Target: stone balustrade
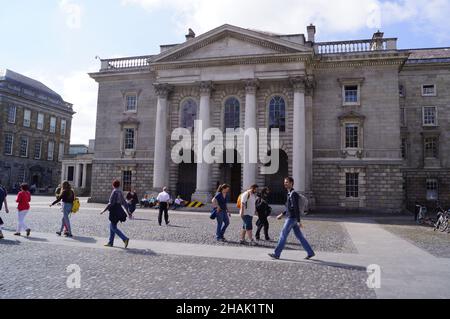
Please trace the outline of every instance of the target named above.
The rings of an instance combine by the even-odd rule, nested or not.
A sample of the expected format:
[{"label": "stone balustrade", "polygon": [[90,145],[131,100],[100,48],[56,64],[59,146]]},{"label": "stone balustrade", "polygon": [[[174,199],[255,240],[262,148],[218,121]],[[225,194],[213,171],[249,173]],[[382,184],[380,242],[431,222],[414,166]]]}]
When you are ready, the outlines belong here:
[{"label": "stone balustrade", "polygon": [[138,56],[134,57],[129,57],[123,58],[109,59],[101,60],[101,71],[115,70],[120,69],[128,69],[148,67],[150,63],[151,56]]},{"label": "stone balustrade", "polygon": [[387,39],[369,40],[353,40],[349,41],[329,42],[325,42],[317,43],[314,45],[316,54],[333,54],[346,53],[361,52],[380,51],[397,50],[397,38],[385,38]]}]

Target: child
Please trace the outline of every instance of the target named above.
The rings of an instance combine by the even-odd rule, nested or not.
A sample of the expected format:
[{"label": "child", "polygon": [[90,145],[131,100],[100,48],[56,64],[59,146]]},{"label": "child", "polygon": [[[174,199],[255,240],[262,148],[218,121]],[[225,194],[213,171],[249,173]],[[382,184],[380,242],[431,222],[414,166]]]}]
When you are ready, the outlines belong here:
[{"label": "child", "polygon": [[[0,210],[1,210],[4,203],[5,207],[5,212],[8,213],[9,213],[6,196],[7,198],[7,192],[5,188],[0,184]],[[0,239],[3,239],[4,237],[2,231],[3,221],[0,217]]]},{"label": "child", "polygon": [[21,236],[21,231],[24,230],[26,231],[26,236],[29,237],[32,230],[28,228],[25,223],[25,219],[30,209],[31,194],[30,193],[28,184],[24,183],[20,186],[20,191],[17,196],[16,202],[18,203],[18,223],[17,232],[13,235],[17,236]]}]

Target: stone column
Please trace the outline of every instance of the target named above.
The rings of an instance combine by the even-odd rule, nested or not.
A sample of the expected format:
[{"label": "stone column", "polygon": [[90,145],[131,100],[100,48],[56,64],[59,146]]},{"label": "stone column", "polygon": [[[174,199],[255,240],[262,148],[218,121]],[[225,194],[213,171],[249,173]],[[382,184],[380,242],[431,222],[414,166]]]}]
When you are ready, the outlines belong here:
[{"label": "stone column", "polygon": [[74,168],[74,187],[77,188],[79,187],[79,181],[80,173],[79,164],[77,163],[75,163]]},{"label": "stone column", "polygon": [[81,187],[84,188],[86,188],[87,174],[87,165],[88,164],[84,163],[81,165],[83,166],[82,183]]},{"label": "stone column", "polygon": [[[245,105],[245,130],[257,127],[256,104],[256,94],[258,87],[258,81],[255,79],[245,81],[246,96]],[[257,163],[251,163],[249,160],[257,154],[253,154],[255,150],[254,145],[246,140],[244,142],[244,152],[243,175],[243,188],[248,189],[251,185],[256,184]],[[257,147],[256,150],[257,153]]]},{"label": "stone column", "polygon": [[305,96],[305,79],[302,77],[291,78],[291,83],[294,90],[294,99],[293,132],[293,157],[292,161],[293,169],[293,177],[295,181],[294,188],[300,192],[306,192],[306,119]]},{"label": "stone column", "polygon": [[158,99],[157,100],[157,111],[155,129],[155,137],[154,160],[153,188],[160,191],[165,186],[167,174],[167,161],[166,157],[167,151],[167,135],[168,107],[167,103],[170,90],[169,86],[165,84],[155,84],[155,88]]},{"label": "stone column", "polygon": [[199,117],[199,121],[201,121],[201,129],[197,127],[196,136],[198,143],[203,140],[203,145],[197,151],[197,184],[196,191],[192,198],[201,202],[207,203],[211,200],[210,165],[203,160],[203,151],[206,144],[210,142],[203,139],[204,132],[210,127],[210,104],[211,92],[213,88],[212,82],[200,82],[200,96]]},{"label": "stone column", "polygon": [[61,184],[67,179],[66,174],[67,170],[67,166],[63,163],[62,162],[61,177]]}]

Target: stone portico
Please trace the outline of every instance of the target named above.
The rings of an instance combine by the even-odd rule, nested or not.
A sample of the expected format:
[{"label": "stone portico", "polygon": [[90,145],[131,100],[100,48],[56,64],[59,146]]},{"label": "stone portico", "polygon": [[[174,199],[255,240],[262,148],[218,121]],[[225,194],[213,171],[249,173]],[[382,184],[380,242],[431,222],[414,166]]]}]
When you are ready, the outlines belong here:
[{"label": "stone portico", "polygon": [[[103,60],[101,70],[91,75],[99,84],[99,92],[95,156],[93,162],[92,200],[105,201],[110,191],[111,179],[127,177],[140,194],[168,186],[173,196],[179,195],[207,202],[219,183],[230,183],[233,189],[232,198],[236,199],[241,191],[253,184],[272,187],[273,201],[283,201],[283,178],[288,175],[294,177],[297,190],[306,194],[317,208],[370,209],[399,210],[404,207],[403,166],[401,147],[399,84],[400,73],[411,52],[396,49],[396,39],[387,39],[379,32],[374,34],[373,39],[322,43],[315,41],[315,26],[308,26],[307,39],[303,34],[281,35],[224,25],[197,37],[190,33],[183,44],[161,46],[160,55]],[[265,164],[236,163],[173,163],[171,155],[177,141],[172,141],[171,136],[174,129],[183,128],[192,129],[193,140],[198,142],[207,128],[217,128],[223,132],[228,128],[280,128],[280,171],[272,175],[264,175],[260,173]],[[193,120],[202,120],[202,130],[193,131]],[[193,157],[198,152],[192,147]]]}]

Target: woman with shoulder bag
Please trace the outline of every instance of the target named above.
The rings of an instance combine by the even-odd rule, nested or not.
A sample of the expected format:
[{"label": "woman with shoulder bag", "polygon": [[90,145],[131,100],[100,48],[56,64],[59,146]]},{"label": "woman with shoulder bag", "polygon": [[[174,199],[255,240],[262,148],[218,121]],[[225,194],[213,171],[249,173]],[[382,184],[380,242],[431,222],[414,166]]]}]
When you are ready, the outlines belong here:
[{"label": "woman with shoulder bag", "polygon": [[55,232],[59,236],[61,236],[65,226],[67,233],[65,233],[66,237],[73,238],[69,217],[72,211],[73,203],[75,199],[75,195],[69,182],[65,181],[62,185],[62,191],[58,197],[50,206],[50,208],[61,201],[63,202],[62,209],[63,215],[61,227],[59,232]]},{"label": "woman with shoulder bag", "polygon": [[[104,214],[109,209],[110,230],[110,234],[109,241],[104,247],[113,247],[115,235],[118,235],[123,241],[125,245],[125,248],[127,248],[129,244],[129,238],[124,235],[121,230],[119,230],[117,226],[119,222],[125,222],[128,214],[130,214],[127,202],[126,201],[121,190],[119,189],[120,185],[120,181],[115,180],[112,185],[114,189],[111,194],[108,205],[101,214]],[[128,210],[126,214],[123,208],[124,207]]]},{"label": "woman with shoulder bag", "polygon": [[228,210],[227,205],[227,195],[231,188],[228,184],[224,184],[219,187],[215,196],[212,201],[214,206],[216,210],[215,217],[212,213],[212,217],[214,217],[217,219],[216,237],[217,241],[226,242],[224,235],[230,223],[230,219],[231,215]]}]

